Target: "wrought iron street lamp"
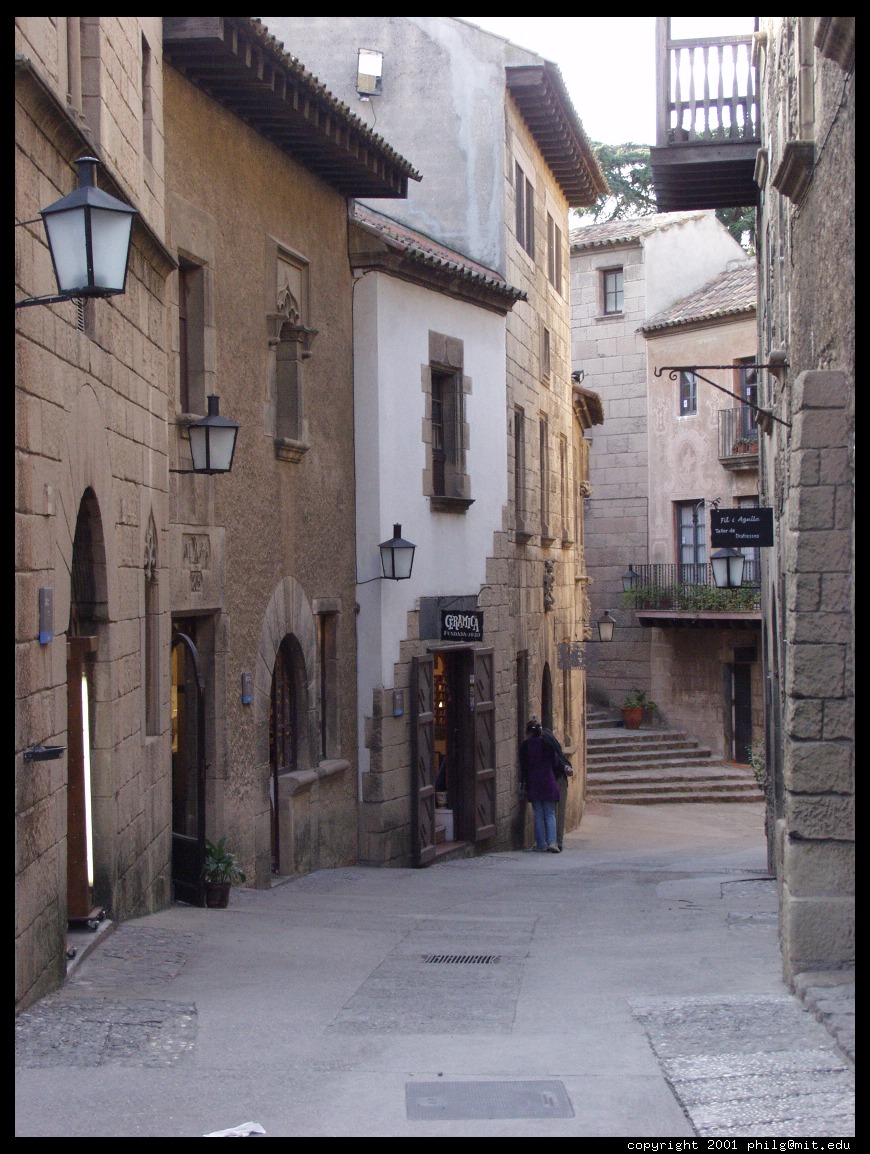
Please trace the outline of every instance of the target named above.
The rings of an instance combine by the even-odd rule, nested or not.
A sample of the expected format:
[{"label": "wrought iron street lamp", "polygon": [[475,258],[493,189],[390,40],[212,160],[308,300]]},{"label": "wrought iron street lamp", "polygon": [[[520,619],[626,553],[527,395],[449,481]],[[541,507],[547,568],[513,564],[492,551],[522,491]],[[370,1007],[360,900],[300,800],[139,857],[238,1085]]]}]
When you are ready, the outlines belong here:
[{"label": "wrought iron street lamp", "polygon": [[96,157],[87,155],[77,159],[79,188],[39,212],[45,228],[59,295],[26,298],[16,303],[16,308],[32,305],[53,303],[79,298],[113,296],[125,291],[133,219],[138,211],[95,186],[95,166],[100,163]]}]

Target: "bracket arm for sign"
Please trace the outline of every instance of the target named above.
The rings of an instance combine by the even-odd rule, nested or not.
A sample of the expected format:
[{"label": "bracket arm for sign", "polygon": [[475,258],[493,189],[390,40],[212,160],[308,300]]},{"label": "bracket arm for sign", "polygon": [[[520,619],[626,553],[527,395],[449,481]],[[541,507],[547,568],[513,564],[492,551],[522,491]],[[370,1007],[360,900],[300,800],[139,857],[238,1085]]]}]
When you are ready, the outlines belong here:
[{"label": "bracket arm for sign", "polygon": [[[735,366],[731,365],[714,365],[694,366],[690,365],[674,366],[660,366],[654,369],[654,376],[659,377],[667,370],[670,380],[677,380],[680,372],[690,373],[717,389],[736,399],[756,412],[761,419],[757,422],[763,429],[765,422],[775,421],[791,429],[791,423],[776,416],[773,412],[746,399],[703,375],[699,370],[728,369],[733,370]],[[762,364],[742,364],[740,368],[767,369],[775,372],[788,367],[786,362]]]}]

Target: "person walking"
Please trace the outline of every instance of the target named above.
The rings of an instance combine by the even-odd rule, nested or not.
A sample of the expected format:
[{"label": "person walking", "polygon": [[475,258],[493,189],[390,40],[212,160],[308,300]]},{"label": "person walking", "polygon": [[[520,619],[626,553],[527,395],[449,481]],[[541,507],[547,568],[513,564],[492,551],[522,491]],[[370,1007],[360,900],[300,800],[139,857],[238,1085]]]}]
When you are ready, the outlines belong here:
[{"label": "person walking", "polygon": [[553,744],[544,738],[541,723],[533,717],[526,726],[526,738],[521,744],[519,753],[520,769],[520,787],[532,806],[534,818],[535,852],[561,852],[557,842],[556,819],[556,808],[560,795],[555,773],[559,761]]}]

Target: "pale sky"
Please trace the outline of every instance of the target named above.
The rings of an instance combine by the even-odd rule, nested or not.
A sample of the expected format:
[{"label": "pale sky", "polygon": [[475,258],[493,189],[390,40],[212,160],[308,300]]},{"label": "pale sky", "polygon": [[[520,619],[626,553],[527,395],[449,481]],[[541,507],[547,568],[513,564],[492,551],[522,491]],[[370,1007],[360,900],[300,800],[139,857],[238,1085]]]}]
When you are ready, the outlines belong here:
[{"label": "pale sky", "polygon": [[[575,109],[590,140],[610,144],[631,143],[655,145],[655,17],[586,17],[532,18],[504,17],[461,17],[538,54],[558,65]],[[752,32],[754,18],[720,17],[672,18],[673,36],[707,36],[732,32]]]}]

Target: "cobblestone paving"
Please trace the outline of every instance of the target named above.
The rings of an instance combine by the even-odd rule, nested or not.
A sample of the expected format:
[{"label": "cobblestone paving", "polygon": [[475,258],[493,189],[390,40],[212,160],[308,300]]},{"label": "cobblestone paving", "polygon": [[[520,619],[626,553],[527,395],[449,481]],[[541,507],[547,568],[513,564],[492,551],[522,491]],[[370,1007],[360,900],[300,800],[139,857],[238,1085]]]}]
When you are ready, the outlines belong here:
[{"label": "cobblestone paving", "polygon": [[660,998],[631,1004],[635,1017],[643,1026],[668,1081],[700,1137],[736,1137],[793,1138],[798,1134],[837,1138],[854,1136],[854,1066],[837,1050],[827,1030],[790,995]]},{"label": "cobblestone paving", "polygon": [[45,998],[15,1019],[15,1063],[21,1067],[167,1066],[175,1064],[194,1048],[197,1031],[196,1006],[141,995],[179,975],[199,941],[195,935],[171,933],[122,923],[87,960],[86,969],[73,973],[62,990]]}]

